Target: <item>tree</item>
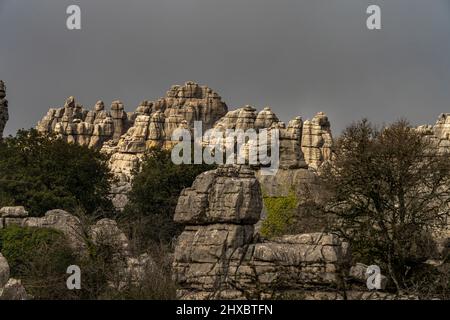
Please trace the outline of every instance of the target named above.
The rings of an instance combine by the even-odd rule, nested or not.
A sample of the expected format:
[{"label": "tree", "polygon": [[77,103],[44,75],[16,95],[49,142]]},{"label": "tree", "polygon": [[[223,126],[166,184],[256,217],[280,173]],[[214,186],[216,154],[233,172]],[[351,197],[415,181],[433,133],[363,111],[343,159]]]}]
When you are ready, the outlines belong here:
[{"label": "tree", "polygon": [[178,235],[182,228],[178,225],[174,223],[173,219],[179,195],[184,188],[191,186],[197,175],[205,171],[215,168],[210,165],[190,165],[186,164],[176,165],[171,161],[171,151],[155,148],[148,151],[142,163],[141,171],[135,171],[135,176],[132,183],[132,189],[129,194],[129,202],[125,210],[123,217],[131,222],[128,225],[128,229],[132,238],[140,237],[140,245],[145,247],[147,241],[168,243],[174,236]]},{"label": "tree", "polygon": [[32,216],[41,216],[48,210],[57,208],[72,211],[76,207],[82,208],[89,213],[109,214],[114,210],[112,204],[108,197],[112,177],[107,164],[108,159],[98,151],[80,145],[68,143],[52,135],[43,135],[32,129],[19,131],[16,136],[4,139],[0,146],[0,207],[10,205],[22,205],[26,207]]},{"label": "tree", "polygon": [[414,267],[425,255],[420,252],[429,250],[427,236],[435,229],[445,225],[449,212],[450,161],[448,153],[439,153],[436,148],[405,121],[399,121],[379,131],[365,119],[346,129],[337,142],[334,161],[324,168],[320,176],[330,195],[326,205],[326,211],[335,217],[334,230],[351,242],[354,251],[360,258],[369,257],[368,263],[375,262],[385,266],[398,291],[404,288],[406,275],[409,269]]}]

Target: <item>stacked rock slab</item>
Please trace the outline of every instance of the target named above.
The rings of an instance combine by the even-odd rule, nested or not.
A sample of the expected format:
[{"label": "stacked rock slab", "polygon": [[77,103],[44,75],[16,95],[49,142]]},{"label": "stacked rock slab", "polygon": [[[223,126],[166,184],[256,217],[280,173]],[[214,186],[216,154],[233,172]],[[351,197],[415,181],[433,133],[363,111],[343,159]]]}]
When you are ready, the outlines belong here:
[{"label": "stacked rock slab", "polygon": [[248,105],[246,106],[229,112],[214,125],[214,130],[218,131],[235,130],[245,130],[253,129],[257,133],[266,128],[270,139],[272,129],[278,129],[279,133],[279,167],[283,169],[288,169],[307,168],[308,164],[305,161],[301,147],[303,122],[301,117],[297,117],[289,122],[287,126],[282,121],[281,122],[268,106],[258,113],[254,107]]},{"label": "stacked rock slab", "polygon": [[1,79],[0,81],[0,141],[2,138],[4,129],[9,118],[8,109],[8,101],[5,99],[6,95],[6,87],[3,81]]},{"label": "stacked rock slab", "polygon": [[348,258],[349,253],[347,244],[342,242],[335,236],[317,233],[282,237],[271,241],[259,241],[254,226],[259,220],[262,207],[262,198],[260,186],[252,170],[244,166],[222,166],[215,170],[200,174],[191,187],[184,190],[179,199],[175,215],[175,221],[186,225],[176,244],[173,267],[174,277],[180,288],[178,294],[181,299],[212,299],[221,298],[225,299],[244,298],[253,299],[274,297],[288,290],[300,290],[324,286],[330,289],[336,288],[339,283],[339,268]]},{"label": "stacked rock slab", "polygon": [[323,112],[319,112],[312,120],[308,120],[304,122],[302,140],[301,144],[305,159],[309,166],[317,169],[323,162],[331,159],[332,155],[332,147],[333,141],[332,139],[330,123],[327,116]]},{"label": "stacked rock slab", "polygon": [[135,169],[143,153],[150,148],[155,147],[168,149],[173,146],[172,137],[172,133],[178,128],[185,128],[189,129],[194,127],[194,121],[202,121],[204,131],[211,128],[215,122],[225,115],[227,111],[227,107],[218,94],[207,86],[201,86],[193,82],[187,82],[182,86],[175,85],[171,87],[164,98],[161,98],[153,102],[147,101],[143,101],[137,109],[135,113],[136,118],[132,127],[121,137],[116,146],[107,145],[103,150],[113,153],[111,160],[111,166],[113,173],[125,179],[130,176],[130,172]]}]

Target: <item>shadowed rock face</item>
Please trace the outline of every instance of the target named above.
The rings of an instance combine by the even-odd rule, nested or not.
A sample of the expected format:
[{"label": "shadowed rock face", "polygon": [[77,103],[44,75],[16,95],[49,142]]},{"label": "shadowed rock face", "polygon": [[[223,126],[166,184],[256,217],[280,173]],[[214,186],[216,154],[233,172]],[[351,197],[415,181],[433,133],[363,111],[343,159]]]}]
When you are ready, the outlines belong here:
[{"label": "shadowed rock face", "polygon": [[8,101],[5,99],[6,95],[6,87],[3,81],[1,79],[0,81],[0,141],[2,138],[4,129],[9,118],[8,111]]},{"label": "shadowed rock face", "polygon": [[286,236],[269,241],[260,241],[254,226],[259,220],[262,207],[262,195],[260,186],[253,171],[244,166],[222,166],[218,169],[200,174],[191,187],[184,190],[180,196],[176,210],[175,221],[186,225],[176,244],[173,267],[174,277],[180,288],[178,292],[180,298],[191,299],[273,298],[270,294],[276,285],[293,290],[305,287],[333,287],[339,282],[339,266],[349,259],[348,245],[335,236],[320,233]]}]

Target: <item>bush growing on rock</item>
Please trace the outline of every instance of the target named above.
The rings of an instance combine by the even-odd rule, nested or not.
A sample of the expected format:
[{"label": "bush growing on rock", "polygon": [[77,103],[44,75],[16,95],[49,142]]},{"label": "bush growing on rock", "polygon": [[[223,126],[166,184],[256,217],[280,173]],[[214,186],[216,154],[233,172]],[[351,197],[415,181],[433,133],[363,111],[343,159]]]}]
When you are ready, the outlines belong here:
[{"label": "bush growing on rock", "polygon": [[269,197],[267,196],[263,197],[265,209],[266,209],[267,215],[266,219],[263,222],[261,230],[261,235],[267,238],[270,238],[275,236],[279,236],[287,233],[289,227],[292,223],[294,218],[295,210],[298,206],[298,200],[294,192],[291,191],[288,196],[282,197]]},{"label": "bush growing on rock", "polygon": [[22,130],[17,133],[16,137],[5,138],[0,145],[0,207],[11,205],[24,205],[32,216],[40,216],[49,210],[56,208],[70,210],[76,207],[81,207],[88,213],[98,212],[105,214],[113,210],[112,204],[108,197],[110,186],[111,176],[107,164],[107,158],[99,152],[84,146],[68,143],[52,135],[43,135],[32,129],[28,131]]}]

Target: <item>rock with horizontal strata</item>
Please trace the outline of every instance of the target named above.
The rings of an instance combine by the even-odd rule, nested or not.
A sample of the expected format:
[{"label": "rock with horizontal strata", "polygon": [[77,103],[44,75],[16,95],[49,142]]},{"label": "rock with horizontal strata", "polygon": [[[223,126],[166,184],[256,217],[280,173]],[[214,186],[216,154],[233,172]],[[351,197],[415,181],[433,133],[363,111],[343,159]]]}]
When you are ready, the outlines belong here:
[{"label": "rock with horizontal strata", "polygon": [[262,195],[259,183],[255,177],[254,172],[245,166],[222,166],[218,169],[200,174],[191,187],[184,190],[180,196],[175,215],[175,221],[186,225],[176,244],[173,266],[175,280],[179,286],[178,294],[181,299],[220,299],[243,298],[256,299],[264,297],[279,286],[294,289],[309,287],[336,287],[340,282],[340,267],[348,261],[350,253],[348,245],[336,236],[320,233],[286,236],[267,241],[259,241],[255,231],[255,225],[258,221],[262,207]]}]

